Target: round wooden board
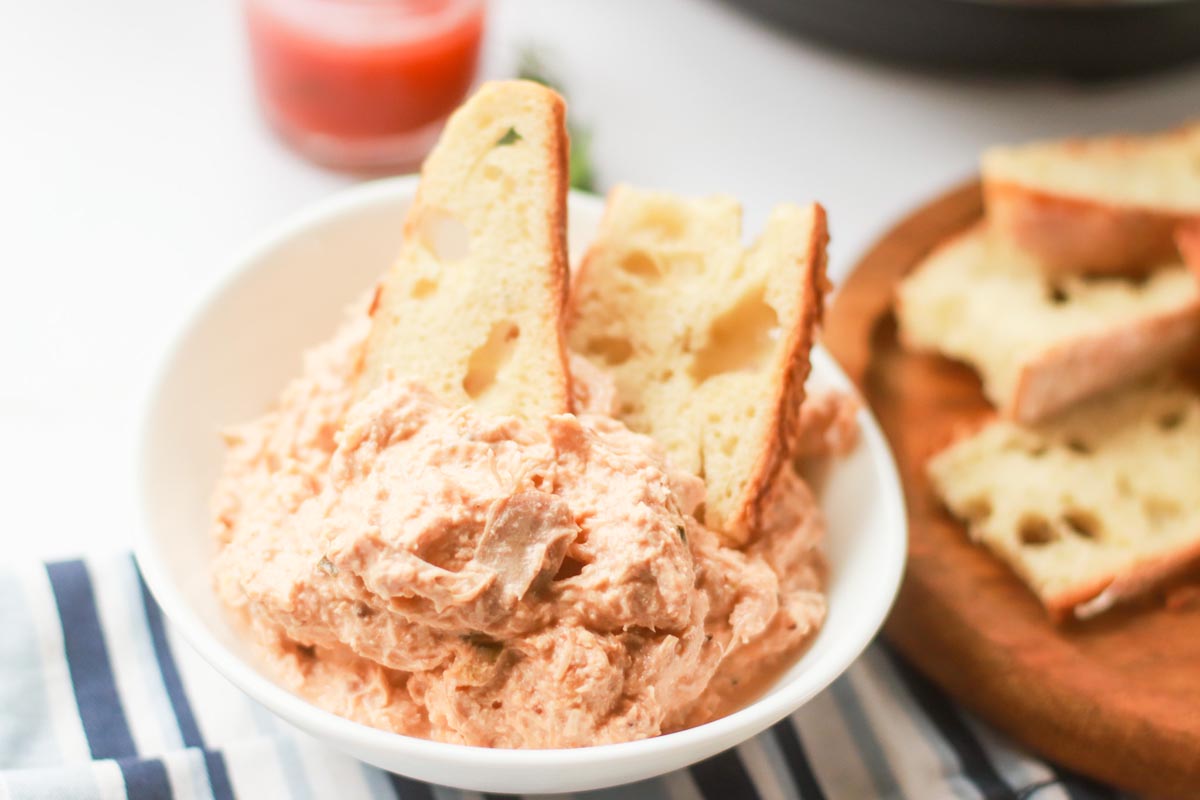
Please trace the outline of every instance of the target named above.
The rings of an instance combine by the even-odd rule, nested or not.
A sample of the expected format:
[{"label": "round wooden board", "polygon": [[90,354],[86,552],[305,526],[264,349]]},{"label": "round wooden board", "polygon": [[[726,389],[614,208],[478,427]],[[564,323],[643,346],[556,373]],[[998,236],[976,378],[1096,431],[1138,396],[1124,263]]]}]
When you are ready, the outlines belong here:
[{"label": "round wooden board", "polygon": [[1200,797],[1200,607],[1167,610],[1160,596],[1087,622],[1055,627],[1029,590],[998,560],[968,542],[964,530],[939,505],[924,474],[924,462],[964,427],[978,423],[990,412],[973,371],[934,356],[907,353],[898,346],[891,308],[895,283],[943,238],[977,221],[983,213],[979,186],[973,182],[944,195],[897,224],[861,261],[837,294],[826,318],[825,343],[859,387],[891,442],[905,490],[910,524],[910,549],[906,577],[884,634],[916,666],[962,704],[1039,754],[1100,780],[1144,794],[1167,797]]}]

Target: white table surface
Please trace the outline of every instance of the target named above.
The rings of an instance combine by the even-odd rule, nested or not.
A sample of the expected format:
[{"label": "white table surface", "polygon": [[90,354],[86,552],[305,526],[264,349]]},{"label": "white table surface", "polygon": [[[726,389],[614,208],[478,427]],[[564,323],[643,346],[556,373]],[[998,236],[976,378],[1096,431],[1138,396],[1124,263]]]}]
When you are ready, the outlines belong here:
[{"label": "white table surface", "polygon": [[[255,112],[237,6],[232,0],[41,0],[0,4],[0,244],[3,256],[0,321],[0,491],[6,512],[5,555],[47,557],[126,547],[135,521],[134,447],[140,399],[152,364],[191,303],[225,270],[229,255],[262,228],[350,183],[352,179],[310,166],[276,143]],[[991,142],[1105,129],[1164,127],[1198,113],[1200,70],[1098,88],[1066,84],[961,80],[903,72],[838,54],[788,37],[711,0],[507,0],[493,2],[484,71],[487,76],[511,75],[519,46],[533,42],[549,48],[578,115],[595,126],[595,160],[605,186],[617,180],[686,192],[729,192],[744,200],[751,229],[777,201],[819,199],[829,211],[833,236],[830,267],[836,277],[907,206],[970,174],[980,148]]]}]

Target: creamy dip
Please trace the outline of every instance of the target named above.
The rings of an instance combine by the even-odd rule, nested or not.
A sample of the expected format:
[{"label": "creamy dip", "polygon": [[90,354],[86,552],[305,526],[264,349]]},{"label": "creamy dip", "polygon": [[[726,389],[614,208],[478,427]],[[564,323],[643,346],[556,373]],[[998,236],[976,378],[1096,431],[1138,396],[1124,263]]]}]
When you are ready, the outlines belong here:
[{"label": "creamy dip", "polygon": [[[331,341],[307,354],[302,376],[287,386],[274,411],[225,433],[229,453],[214,499],[217,591],[256,644],[269,668],[285,685],[325,709],[378,728],[450,742],[493,747],[572,747],[638,739],[703,723],[753,699],[808,643],[826,616],[819,545],[825,526],[812,494],[789,464],[775,486],[761,532],[742,550],[728,546],[693,516],[705,495],[701,480],[671,468],[658,445],[610,417],[615,397],[608,378],[581,360],[571,360],[579,412],[533,422],[446,408],[417,382],[395,378],[357,401],[352,388],[368,328],[366,316],[356,313]],[[813,425],[847,425],[834,399]],[[836,439],[815,431],[813,442]]]}]

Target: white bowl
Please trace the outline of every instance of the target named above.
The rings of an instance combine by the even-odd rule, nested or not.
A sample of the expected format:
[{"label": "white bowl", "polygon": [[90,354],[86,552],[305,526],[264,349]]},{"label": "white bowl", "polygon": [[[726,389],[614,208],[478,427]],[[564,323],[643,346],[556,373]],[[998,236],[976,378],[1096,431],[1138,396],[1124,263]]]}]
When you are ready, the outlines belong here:
[{"label": "white bowl", "polygon": [[[209,498],[224,454],[216,432],[224,425],[256,416],[272,403],[287,379],[299,372],[301,351],[330,335],[346,305],[372,285],[397,251],[403,216],[415,189],[415,179],[407,177],[361,185],[316,206],[269,233],[235,262],[227,278],[199,304],[170,347],[148,396],[140,455],[141,521],[136,555],[150,589],[173,624],[210,664],[248,695],[296,727],[361,760],[421,780],[472,790],[517,793],[580,791],[625,783],[675,770],[736,745],[793,712],[844,672],[876,634],[896,594],[906,554],[906,521],[897,475],[886,443],[870,413],[860,411],[861,443],[852,455],[836,464],[820,492],[820,502],[828,518],[829,617],[810,648],[765,696],[732,715],[689,730],[635,742],[560,750],[501,750],[445,744],[381,731],[329,714],[276,685],[255,667],[218,606],[210,581]],[[575,256],[587,244],[601,216],[602,202],[588,195],[571,195],[569,237]],[[815,351],[812,384],[850,390],[852,386],[825,350]]]}]

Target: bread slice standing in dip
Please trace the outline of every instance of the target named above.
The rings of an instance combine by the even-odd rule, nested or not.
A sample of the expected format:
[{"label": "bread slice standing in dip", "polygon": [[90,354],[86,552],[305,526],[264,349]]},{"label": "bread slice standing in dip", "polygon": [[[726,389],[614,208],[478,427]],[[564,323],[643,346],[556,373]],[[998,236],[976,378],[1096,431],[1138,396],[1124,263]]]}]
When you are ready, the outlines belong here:
[{"label": "bread slice standing in dip", "polygon": [[792,449],[824,291],[827,234],[824,210],[818,205],[781,205],[772,211],[763,235],[750,249],[743,248],[740,204],[726,195],[692,199],[620,186],[611,193],[601,227],[578,272],[569,313],[569,337],[573,349],[611,372],[616,382],[620,417],[633,430],[649,434],[665,446],[675,465],[705,479],[708,492],[704,515],[705,524],[741,544],[757,529],[770,485]]},{"label": "bread slice standing in dip", "polygon": [[425,162],[416,198],[406,217],[400,255],[377,290],[359,387],[360,397],[381,384],[389,374],[415,377],[450,406],[471,405],[487,413],[515,414],[530,419],[570,411],[570,385],[561,320],[568,281],[566,247],[567,140],[563,99],[552,90],[526,80],[488,83],[451,117],[438,144]]}]

